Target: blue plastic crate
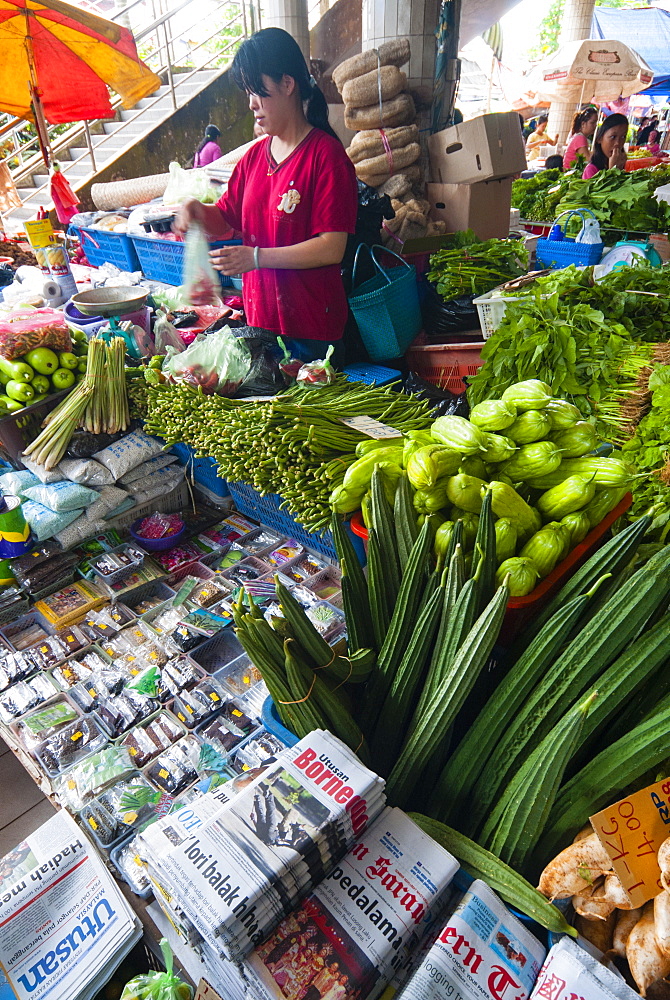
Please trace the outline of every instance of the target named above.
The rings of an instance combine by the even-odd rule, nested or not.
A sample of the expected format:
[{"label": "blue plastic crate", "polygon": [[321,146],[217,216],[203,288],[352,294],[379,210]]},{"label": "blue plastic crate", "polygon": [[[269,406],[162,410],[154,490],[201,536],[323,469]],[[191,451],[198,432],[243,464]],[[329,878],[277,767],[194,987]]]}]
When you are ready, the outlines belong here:
[{"label": "blue plastic crate", "polygon": [[177,455],[180,463],[185,466],[187,479],[202,487],[219,498],[228,498],[230,494],[226,480],[218,476],[218,465],[213,458],[208,457],[200,458],[195,457],[195,450],[187,445],[179,443],[174,445],[171,450],[173,454]]},{"label": "blue plastic crate", "polygon": [[[148,237],[133,236],[132,240],[139,261],[139,265],[146,278],[173,285],[181,285],[184,260],[184,243]],[[210,243],[210,248],[214,249],[229,245],[240,245],[242,241],[236,240],[230,241],[219,241]],[[230,283],[230,278],[220,275],[222,285]]]},{"label": "blue plastic crate", "polygon": [[[239,482],[228,482],[230,494],[236,507],[240,512],[286,536],[294,538],[306,547],[312,549],[334,562],[337,558],[330,530],[322,534],[308,532],[288,511],[279,509],[283,499],[280,495],[272,494],[262,496],[252,486]],[[364,566],[366,559],[363,542],[346,527],[360,561]]]},{"label": "blue plastic crate", "polygon": [[108,232],[93,228],[79,227],[73,227],[78,234],[83,249],[90,264],[95,266],[99,266],[105,263],[111,263],[123,271],[136,272],[141,270],[140,263],[131,238],[125,234]]},{"label": "blue plastic crate", "polygon": [[299,742],[299,738],[285,727],[281,721],[275,705],[271,697],[268,697],[263,704],[261,720],[266,729],[289,748]]},{"label": "blue plastic crate", "polygon": [[401,379],[401,371],[369,363],[357,363],[343,367],[342,372],[349,381],[355,381],[364,383],[368,385],[375,384],[379,387]]}]

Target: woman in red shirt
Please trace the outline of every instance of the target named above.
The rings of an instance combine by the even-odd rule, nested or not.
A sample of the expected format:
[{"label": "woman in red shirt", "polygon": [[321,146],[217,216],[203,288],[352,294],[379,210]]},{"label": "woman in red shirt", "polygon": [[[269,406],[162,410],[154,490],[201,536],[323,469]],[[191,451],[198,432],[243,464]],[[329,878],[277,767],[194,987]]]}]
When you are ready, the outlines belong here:
[{"label": "woman in red shirt", "polygon": [[175,228],[184,232],[192,220],[201,223],[212,240],[226,238],[233,229],[242,233],[243,245],[210,251],[214,267],[228,275],[244,274],[244,308],[248,324],[299,342],[303,360],[323,357],[326,345],[341,340],[349,310],[340,272],[348,235],[355,232],[357,209],[357,185],[354,167],[329,124],[326,100],[311,76],[299,46],[288,33],[276,27],[260,30],[239,47],[232,66],[233,77],[240,88],[247,92],[256,123],[266,136],[251,147],[235,167],[226,192],[215,206],[206,206],[192,199],[184,204],[178,216]]}]

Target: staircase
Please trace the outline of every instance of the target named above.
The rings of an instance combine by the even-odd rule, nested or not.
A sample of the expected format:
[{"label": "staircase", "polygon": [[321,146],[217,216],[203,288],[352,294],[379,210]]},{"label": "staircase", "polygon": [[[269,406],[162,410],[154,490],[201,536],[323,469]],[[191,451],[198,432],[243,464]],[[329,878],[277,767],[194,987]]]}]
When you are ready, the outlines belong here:
[{"label": "staircase", "polygon": [[[226,18],[225,24],[195,46],[190,43],[184,59],[192,67],[182,70],[174,56],[180,42],[202,25],[202,10],[198,11],[199,0],[185,0],[169,13],[163,15],[140,29],[133,25],[136,42],[152,45],[154,49],[144,61],[165,81],[155,94],[142,100],[131,110],[122,109],[119,98],[111,103],[116,109],[116,119],[92,123],[76,123],[60,136],[50,136],[53,158],[59,161],[62,171],[76,192],[162,125],[228,69],[239,41],[258,27],[259,17],[252,0],[222,0],[217,4],[208,4],[212,24],[212,9],[221,8]],[[20,131],[26,122],[14,118],[0,129],[1,140],[13,139],[15,153],[6,158],[10,161],[16,157],[22,162],[11,170],[22,205],[1,216],[5,229],[10,232],[21,229],[24,222],[35,218],[40,206],[51,209],[50,180],[34,138],[26,142],[20,142]],[[207,44],[223,32],[232,36],[226,45],[212,55],[207,53]],[[111,20],[126,16],[131,7],[144,8],[144,0],[137,0]],[[193,3],[194,25],[185,20],[184,9]],[[179,13],[178,35],[172,33],[172,18]]]}]

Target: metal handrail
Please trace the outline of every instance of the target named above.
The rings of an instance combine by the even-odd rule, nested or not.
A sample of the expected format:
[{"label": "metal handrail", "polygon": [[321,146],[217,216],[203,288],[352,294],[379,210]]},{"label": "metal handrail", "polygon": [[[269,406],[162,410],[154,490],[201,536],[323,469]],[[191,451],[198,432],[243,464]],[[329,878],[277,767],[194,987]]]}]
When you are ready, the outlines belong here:
[{"label": "metal handrail", "polygon": [[[191,4],[194,0],[185,0],[166,14],[160,16],[134,35],[137,42],[164,27],[164,40],[146,57],[145,62],[154,62],[158,57],[161,61],[155,70],[159,75],[167,73],[173,105],[176,109],[175,81],[170,60],[170,46],[176,39],[168,35],[167,26],[174,16]],[[96,167],[88,123],[77,124],[57,138],[51,149],[56,155],[80,137],[86,137],[87,151],[68,163],[68,167],[87,158],[91,160],[94,174]],[[238,10],[234,16],[190,50],[189,58],[221,32],[239,22],[242,26],[241,39],[247,35],[247,0],[237,0]],[[185,74],[178,74],[176,86],[180,87],[200,71],[207,68],[214,60],[222,58],[239,39],[234,38],[223,48]],[[41,155],[37,152],[12,172],[15,183],[19,184],[22,179],[35,173],[41,162]],[[158,94],[122,124],[121,128],[134,121],[145,111],[164,99],[165,94]],[[24,119],[15,118],[0,129],[0,136],[11,132],[15,132],[26,124]],[[18,146],[4,159],[12,159],[37,143],[37,137],[33,137]],[[135,0],[132,4],[114,14],[110,21],[126,15],[129,11],[146,1]],[[215,10],[228,6],[236,0],[218,0]],[[116,96],[111,103],[115,113],[122,105],[122,100]],[[96,145],[96,149],[103,145],[117,130],[104,136]],[[45,184],[30,191],[31,195],[42,192],[49,186]],[[166,56],[166,63],[161,62],[163,50]],[[251,10],[252,23],[255,11]],[[180,31],[179,38],[185,31]]]}]

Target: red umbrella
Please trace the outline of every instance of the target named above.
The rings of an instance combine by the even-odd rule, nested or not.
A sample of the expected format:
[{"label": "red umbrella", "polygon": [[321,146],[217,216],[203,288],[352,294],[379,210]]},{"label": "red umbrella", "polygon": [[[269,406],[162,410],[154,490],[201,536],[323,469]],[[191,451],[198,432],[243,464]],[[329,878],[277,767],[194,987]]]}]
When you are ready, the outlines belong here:
[{"label": "red umbrella", "polygon": [[132,33],[125,28],[60,0],[0,0],[0,110],[33,121],[39,121],[41,110],[50,124],[113,117],[108,86],[121,96],[124,107],[131,108],[141,99],[155,92],[161,84],[160,78],[139,59]]}]

